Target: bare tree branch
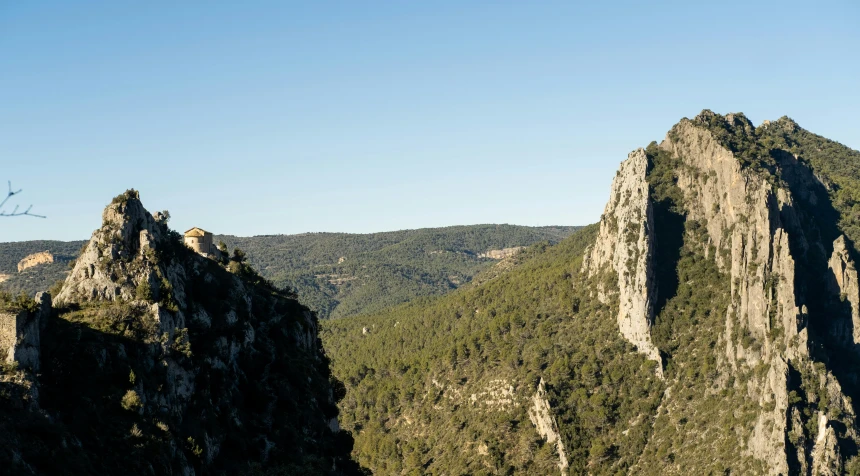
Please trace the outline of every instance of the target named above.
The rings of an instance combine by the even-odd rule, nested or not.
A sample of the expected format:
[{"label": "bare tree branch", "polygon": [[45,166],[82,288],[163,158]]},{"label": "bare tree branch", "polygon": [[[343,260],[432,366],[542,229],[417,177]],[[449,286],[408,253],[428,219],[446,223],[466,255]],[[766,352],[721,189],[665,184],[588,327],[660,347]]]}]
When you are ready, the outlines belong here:
[{"label": "bare tree branch", "polygon": [[0,217],[29,216],[39,218],[47,218],[44,216],[31,213],[32,205],[29,205],[25,211],[19,211],[19,205],[15,205],[14,209],[10,212],[5,210],[4,207],[10,198],[22,192],[22,189],[14,190],[11,185],[11,181],[8,182],[8,191],[7,195],[0,203]]}]

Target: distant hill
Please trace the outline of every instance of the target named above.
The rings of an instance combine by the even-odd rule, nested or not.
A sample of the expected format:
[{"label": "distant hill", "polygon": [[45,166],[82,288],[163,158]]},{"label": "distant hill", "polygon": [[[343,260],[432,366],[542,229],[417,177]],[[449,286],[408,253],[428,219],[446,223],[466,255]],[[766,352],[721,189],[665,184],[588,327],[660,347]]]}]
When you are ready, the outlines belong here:
[{"label": "distant hill", "polygon": [[[216,235],[215,242],[224,241],[231,251],[237,247],[245,251],[252,266],[277,286],[295,288],[301,301],[316,311],[321,318],[338,317],[376,311],[421,296],[440,295],[471,281],[477,274],[489,269],[500,260],[480,256],[491,251],[529,246],[541,242],[556,244],[579,228],[571,226],[533,227],[509,225],[471,225],[366,234],[318,233],[240,237],[229,235]],[[0,274],[8,276],[0,285],[0,289],[16,293],[23,291],[31,295],[64,278],[68,270],[68,262],[75,258],[85,242],[31,241],[27,242],[0,243]],[[55,263],[34,266],[18,273],[17,263],[26,256],[48,250],[55,256]]]},{"label": "distant hill", "polygon": [[479,256],[489,251],[526,246],[541,242],[557,243],[580,228],[571,226],[537,227],[492,224],[409,230],[368,234],[325,233],[261,236],[247,238],[224,235],[215,237],[215,242],[224,241],[231,251],[237,247],[245,251],[252,266],[279,287],[288,286],[296,290],[302,302],[318,312],[320,318],[339,317],[377,311],[421,296],[440,295],[471,281],[475,275],[493,266],[498,260]]},{"label": "distant hill", "polygon": [[[69,262],[75,259],[86,240],[65,242],[61,241],[37,240],[32,241],[0,243],[0,289],[17,294],[23,291],[31,295],[39,291],[47,290],[52,284],[64,278],[69,270]],[[50,252],[54,258],[54,263],[37,265],[26,269],[21,272],[18,271],[18,263],[27,256],[44,251]]]}]

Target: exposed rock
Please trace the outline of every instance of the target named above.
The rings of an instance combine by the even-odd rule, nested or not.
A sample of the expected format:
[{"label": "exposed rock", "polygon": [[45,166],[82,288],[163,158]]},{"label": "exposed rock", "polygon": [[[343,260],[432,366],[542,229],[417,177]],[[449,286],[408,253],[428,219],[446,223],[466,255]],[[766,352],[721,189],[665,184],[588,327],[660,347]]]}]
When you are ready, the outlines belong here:
[{"label": "exposed rock", "polygon": [[550,444],[555,443],[559,458],[558,467],[562,474],[565,474],[569,464],[562,440],[556,422],[552,415],[550,406],[546,396],[546,390],[544,381],[541,377],[536,392],[532,398],[532,405],[528,410],[528,414],[531,421],[536,428],[539,434]]},{"label": "exposed rock", "polygon": [[[652,264],[654,240],[653,231],[653,214],[646,177],[648,162],[644,149],[639,149],[629,154],[628,159],[622,163],[612,184],[610,198],[601,219],[598,237],[582,264],[590,277],[608,269],[617,275],[619,307],[617,319],[620,333],[649,359],[658,362],[657,372],[662,378],[662,361],[659,352],[652,342],[650,331],[653,320],[655,290]],[[600,288],[597,292],[607,292]]]},{"label": "exposed rock", "polygon": [[[758,385],[762,388],[759,398],[760,412],[749,441],[749,448],[754,456],[768,462],[770,474],[788,474],[788,461],[786,455],[785,438],[787,427],[786,411],[788,407],[788,395],[787,382],[788,368],[785,362],[777,357],[771,366],[763,382]],[[767,408],[773,408],[769,412]]]},{"label": "exposed rock", "polygon": [[823,413],[819,413],[819,421],[816,441],[812,453],[812,475],[817,476],[835,476],[841,473],[840,468],[842,459],[840,455],[837,438],[834,430],[829,424],[827,416]]},{"label": "exposed rock", "polygon": [[37,317],[39,324],[40,331],[44,331],[52,312],[52,300],[51,295],[47,292],[40,292],[35,294],[35,301],[38,305]]},{"label": "exposed rock", "polygon": [[[117,299],[129,301],[134,299],[138,286],[146,285],[151,291],[159,289],[159,281],[151,266],[138,266],[146,263],[149,259],[143,254],[152,247],[152,243],[163,240],[167,231],[165,225],[158,223],[143,207],[135,191],[129,196],[121,196],[114,200],[103,212],[103,226],[94,232],[91,239],[77,260],[61,291],[55,299],[58,305],[96,300],[112,301]],[[141,256],[142,261],[133,261],[134,256]],[[173,269],[174,274],[181,272]]]},{"label": "exposed rock", "polygon": [[729,360],[734,363],[737,358],[746,358],[753,363],[759,360],[769,360],[774,342],[766,338],[771,329],[770,312],[774,311],[785,331],[783,341],[787,343],[800,332],[799,321],[800,310],[795,301],[794,282],[794,260],[790,252],[787,227],[791,223],[796,223],[791,195],[786,189],[779,189],[774,193],[766,179],[750,170],[743,169],[733,153],[718,143],[708,131],[684,119],[659,146],[673,153],[685,166],[678,169],[678,187],[684,192],[688,210],[688,220],[697,220],[706,226],[711,243],[717,251],[715,257],[717,264],[731,275],[733,301],[727,313],[727,333],[736,323],[765,344],[760,354],[735,347],[731,339],[727,339]]},{"label": "exposed rock", "polygon": [[485,252],[478,255],[479,258],[487,258],[499,260],[505,259],[511,257],[515,255],[525,248],[521,246],[519,247],[506,248],[495,250],[489,250]]},{"label": "exposed rock", "polygon": [[0,283],[1,283],[8,280],[11,276],[12,275],[1,273],[0,274]]},{"label": "exposed rock", "polygon": [[17,266],[18,272],[22,272],[26,269],[42,264],[54,263],[54,255],[48,251],[41,252],[34,253],[27,256],[20,261]]},{"label": "exposed rock", "polygon": [[[802,415],[790,404],[788,396],[790,385],[799,386],[800,382],[790,382],[789,364],[800,373],[820,377],[822,391],[850,424],[843,437],[856,440],[853,409],[835,379],[816,365],[809,349],[808,320],[812,318],[804,303],[803,289],[797,289],[796,259],[805,257],[809,246],[824,247],[819,243],[811,243],[802,228],[796,198],[813,205],[826,198],[825,186],[797,157],[784,153],[775,155],[782,183],[765,172],[746,167],[702,125],[720,121],[720,117],[707,111],[693,120],[683,120],[673,128],[659,147],[671,153],[681,164],[676,170],[678,188],[683,192],[688,221],[695,220],[706,228],[709,242],[702,244],[707,253],[712,246],[717,265],[731,277],[731,303],[726,311],[721,372],[725,375],[746,375],[748,393],[759,402],[758,418],[748,441],[748,452],[766,464],[768,474],[788,474],[790,457],[804,468],[807,460],[813,460],[812,474],[829,474],[823,468],[835,471],[843,463],[834,443],[839,435],[821,430],[812,456],[808,452]],[[844,237],[833,243],[834,250],[829,262],[832,292],[841,293],[851,308],[852,329],[847,332],[847,342],[860,343],[860,312],[857,273],[847,251]],[[753,125],[742,115],[728,115],[723,125],[738,134],[753,135]],[[781,120],[766,127],[797,127]],[[768,369],[763,378],[753,369]]]},{"label": "exposed rock", "polygon": [[[740,363],[750,368],[762,362],[769,367],[767,377],[759,382],[752,392],[759,397],[762,408],[749,442],[749,451],[767,463],[769,474],[787,474],[788,465],[785,435],[789,417],[787,397],[788,377],[785,358],[808,355],[805,338],[796,338],[804,330],[794,287],[794,260],[791,254],[787,228],[789,223],[796,223],[791,195],[787,190],[779,189],[774,193],[765,178],[743,167],[732,153],[716,141],[710,132],[693,124],[707,119],[701,116],[693,121],[684,120],[676,126],[659,146],[681,160],[683,166],[677,169],[677,185],[683,191],[687,210],[687,220],[696,220],[706,226],[711,245],[716,251],[714,258],[719,266],[731,276],[731,304],[727,310],[724,339],[726,361],[735,369]],[[747,346],[735,336],[749,333],[760,346]],[[748,121],[727,117],[734,127],[752,128]],[[781,337],[773,332],[775,326],[782,330]],[[783,355],[779,348],[788,348]]]},{"label": "exposed rock", "polygon": [[855,344],[860,344],[860,287],[858,287],[858,273],[847,249],[844,235],[842,235],[833,242],[833,251],[829,261],[828,266],[832,274],[829,285],[833,293],[840,296],[840,299],[850,305],[851,329],[846,332],[846,341]]},{"label": "exposed rock", "polygon": [[39,372],[41,364],[40,350],[41,346],[40,332],[44,327],[43,321],[50,312],[50,296],[46,293],[41,293],[37,300],[39,306],[35,311],[21,310],[0,312],[0,355],[6,363],[15,364],[20,368],[34,372]]},{"label": "exposed rock", "polygon": [[511,407],[517,403],[517,399],[514,388],[506,379],[493,379],[488,382],[484,390],[479,392],[470,394],[469,401],[473,404],[481,404],[489,408],[498,407],[502,408]]}]

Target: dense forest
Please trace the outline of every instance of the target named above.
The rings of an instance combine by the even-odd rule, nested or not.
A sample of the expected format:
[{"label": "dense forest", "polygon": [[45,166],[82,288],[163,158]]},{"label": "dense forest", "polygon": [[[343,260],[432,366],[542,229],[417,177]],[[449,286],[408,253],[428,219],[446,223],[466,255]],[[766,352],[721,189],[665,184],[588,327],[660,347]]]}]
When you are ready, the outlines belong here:
[{"label": "dense forest", "polygon": [[215,241],[224,241],[229,249],[240,248],[245,252],[251,265],[276,285],[295,289],[300,299],[322,318],[337,317],[377,311],[418,297],[443,294],[471,281],[477,274],[492,267],[498,260],[479,256],[490,250],[528,246],[539,242],[556,243],[579,228],[570,226],[548,227],[529,227],[509,225],[473,225],[366,234],[322,233],[250,237],[216,236]]},{"label": "dense forest", "polygon": [[[322,329],[323,343],[331,356],[334,374],[347,385],[347,396],[341,403],[341,422],[356,437],[356,453],[361,463],[381,475],[423,470],[436,474],[547,474],[558,470],[554,447],[544,442],[530,424],[526,405],[541,378],[545,379],[552,406],[559,409],[559,424],[574,466],[584,472],[591,457],[602,468],[629,468],[644,445],[645,434],[630,435],[631,446],[618,449],[602,441],[624,430],[627,421],[655,409],[663,388],[654,375],[654,364],[636,353],[618,334],[612,317],[613,309],[589,295],[595,283],[577,280],[585,248],[595,239],[596,226],[590,226],[556,246],[529,249],[522,264],[486,283],[437,298],[429,298],[376,314],[326,322]],[[644,433],[651,422],[643,421],[636,431]]]}]

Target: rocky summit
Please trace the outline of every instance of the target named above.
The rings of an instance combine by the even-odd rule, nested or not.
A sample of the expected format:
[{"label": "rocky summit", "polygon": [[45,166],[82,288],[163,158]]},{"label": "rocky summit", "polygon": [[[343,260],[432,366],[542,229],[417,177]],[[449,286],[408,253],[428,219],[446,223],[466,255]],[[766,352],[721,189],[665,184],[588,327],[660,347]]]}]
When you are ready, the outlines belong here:
[{"label": "rocky summit", "polygon": [[0,459],[4,468],[15,474],[352,474],[359,469],[349,458],[353,438],[338,429],[335,401],[340,385],[330,377],[328,362],[317,338],[317,318],[287,292],[275,288],[242,262],[218,262],[200,256],[183,246],[178,234],[167,227],[166,215],[145,211],[136,191],[131,190],[115,198],[103,213],[103,226],[96,230],[54,300],[42,294],[37,302],[5,299],[0,317],[5,361],[0,407]]}]

